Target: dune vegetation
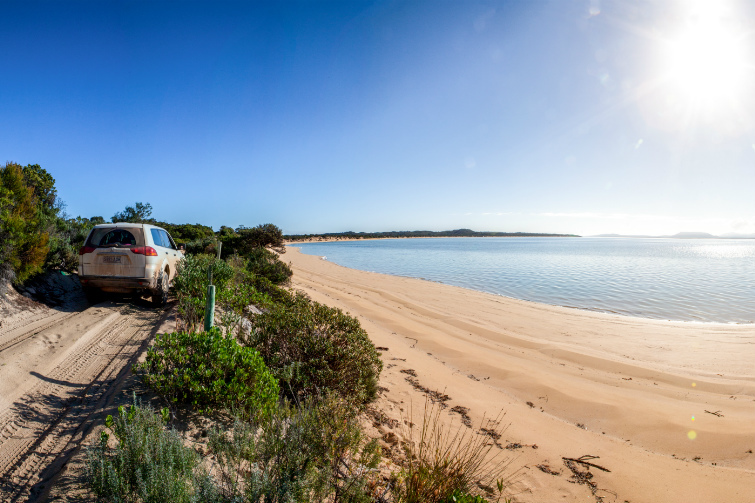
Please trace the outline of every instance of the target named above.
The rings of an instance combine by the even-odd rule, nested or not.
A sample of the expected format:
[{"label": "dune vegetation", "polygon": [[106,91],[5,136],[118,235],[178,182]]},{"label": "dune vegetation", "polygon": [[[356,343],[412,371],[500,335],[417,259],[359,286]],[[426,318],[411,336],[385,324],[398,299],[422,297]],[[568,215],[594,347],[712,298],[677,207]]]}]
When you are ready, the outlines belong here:
[{"label": "dune vegetation", "polygon": [[[283,231],[273,224],[215,230],[201,224],[173,224],[153,219],[151,204],[138,202],[111,216],[110,222],[147,222],[165,228],[187,250],[173,284],[179,326],[175,332],[158,334],[134,372],[166,405],[159,412],[135,400],[107,419],[99,439],[87,449],[86,484],[100,501],[145,502],[219,501],[236,502],[476,502],[501,499],[506,483],[482,464],[488,453],[476,439],[447,435],[435,421],[425,421],[420,437],[434,441],[418,449],[408,441],[403,461],[392,461],[390,473],[377,468],[382,458],[380,445],[366,434],[362,421],[367,406],[377,398],[382,362],[372,340],[354,316],[313,301],[288,287],[293,269],[280,258],[285,252]],[[58,195],[53,176],[40,166],[6,163],[0,170],[0,276],[5,283],[20,287],[51,271],[76,272],[79,250],[92,226],[106,222],[103,217],[70,217]],[[205,448],[192,447],[173,426],[180,410],[202,415],[213,423]],[[215,325],[207,331],[203,326],[209,270],[215,286]]]}]

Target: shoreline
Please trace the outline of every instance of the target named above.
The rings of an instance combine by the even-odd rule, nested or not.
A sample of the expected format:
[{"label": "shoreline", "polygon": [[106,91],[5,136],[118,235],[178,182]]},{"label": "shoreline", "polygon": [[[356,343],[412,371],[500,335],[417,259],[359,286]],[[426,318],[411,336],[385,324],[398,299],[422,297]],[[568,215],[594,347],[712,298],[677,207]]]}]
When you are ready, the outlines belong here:
[{"label": "shoreline", "polygon": [[[591,308],[553,304],[532,300],[518,298],[498,293],[479,290],[469,287],[449,284],[442,281],[396,274],[385,273],[351,268],[331,261],[325,256],[306,254],[302,252],[295,242],[291,243],[285,243],[286,249],[296,249],[298,253],[311,256],[328,262],[338,267],[376,274],[380,274],[400,278],[415,279],[421,281],[425,281],[495,296],[520,302],[532,303],[537,305],[555,307],[580,311],[616,316],[638,320],[664,321],[674,323],[684,323],[706,325],[737,326],[750,326],[755,327],[755,321],[749,322],[742,322],[732,321],[728,322],[712,321],[686,320],[678,320],[663,318],[655,318],[639,316],[612,311],[602,310],[598,308]],[[350,241],[363,241],[363,239],[338,239],[334,240],[320,241],[319,242]],[[437,239],[435,238],[368,238],[371,239]],[[314,244],[319,241],[312,241]]]},{"label": "shoreline", "polygon": [[[610,473],[594,472],[594,480],[605,498],[616,493],[615,501],[710,501],[751,502],[749,490],[755,483],[755,439],[755,375],[751,363],[755,357],[755,326],[678,322],[631,317],[535,303],[424,280],[372,273],[347,268],[288,247],[291,253],[283,257],[294,269],[293,286],[316,300],[356,315],[376,345],[386,348],[381,383],[386,404],[406,414],[413,404],[422,404],[425,396],[406,380],[411,369],[421,386],[446,392],[455,411],[467,409],[474,424],[505,409],[508,426],[504,439],[514,445],[539,446],[512,450],[521,469],[514,501],[583,501],[593,499],[585,486],[571,483],[560,458],[595,454]],[[537,468],[546,465],[560,475],[556,476]],[[448,421],[459,417],[449,412]]]}]

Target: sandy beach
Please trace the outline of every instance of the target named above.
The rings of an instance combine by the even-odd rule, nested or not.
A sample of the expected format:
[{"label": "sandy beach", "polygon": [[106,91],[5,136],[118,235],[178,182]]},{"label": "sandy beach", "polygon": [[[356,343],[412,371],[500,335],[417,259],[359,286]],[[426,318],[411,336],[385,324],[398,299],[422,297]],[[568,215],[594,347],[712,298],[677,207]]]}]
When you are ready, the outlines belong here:
[{"label": "sandy beach", "polygon": [[[516,502],[566,501],[649,502],[755,502],[755,326],[659,321],[605,314],[527,302],[416,279],[390,276],[348,269],[290,247],[281,258],[294,268],[293,286],[307,293],[313,300],[340,308],[358,318],[383,355],[381,406],[406,417],[412,408],[420,417],[425,399],[421,387],[448,394],[446,420],[459,422],[464,409],[474,425],[503,411],[508,428],[498,441],[512,460],[512,470],[518,468],[511,490]],[[573,481],[563,459],[585,456],[598,456],[592,462],[610,471],[592,469],[594,488]]]}]

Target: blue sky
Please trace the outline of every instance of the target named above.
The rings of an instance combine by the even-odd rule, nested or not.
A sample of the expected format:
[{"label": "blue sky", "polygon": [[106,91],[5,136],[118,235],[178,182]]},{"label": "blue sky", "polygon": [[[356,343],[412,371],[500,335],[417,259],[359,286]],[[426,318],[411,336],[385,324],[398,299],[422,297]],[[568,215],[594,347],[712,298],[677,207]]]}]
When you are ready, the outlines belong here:
[{"label": "blue sky", "polygon": [[477,1],[293,2],[0,2],[0,150],[8,161],[39,164],[52,173],[70,215],[108,217],[137,201],[152,203],[155,218],[168,221],[237,226],[273,222],[289,233],[467,228],[500,231],[595,233],[755,232],[755,100],[753,78],[755,13],[744,1]]}]

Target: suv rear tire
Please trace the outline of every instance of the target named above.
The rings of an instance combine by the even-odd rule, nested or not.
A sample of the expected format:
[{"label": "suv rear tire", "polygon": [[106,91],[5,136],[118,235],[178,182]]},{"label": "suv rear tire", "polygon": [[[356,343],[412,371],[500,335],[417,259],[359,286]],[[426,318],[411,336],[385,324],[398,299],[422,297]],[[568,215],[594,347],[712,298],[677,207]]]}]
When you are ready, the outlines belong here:
[{"label": "suv rear tire", "polygon": [[88,287],[84,287],[83,292],[86,298],[90,305],[94,305],[99,303],[104,300],[104,295],[102,291],[98,288]]},{"label": "suv rear tire", "polygon": [[169,280],[167,271],[162,271],[158,278],[157,284],[157,288],[152,294],[152,301],[154,305],[159,306],[163,306],[167,303],[169,290]]}]

